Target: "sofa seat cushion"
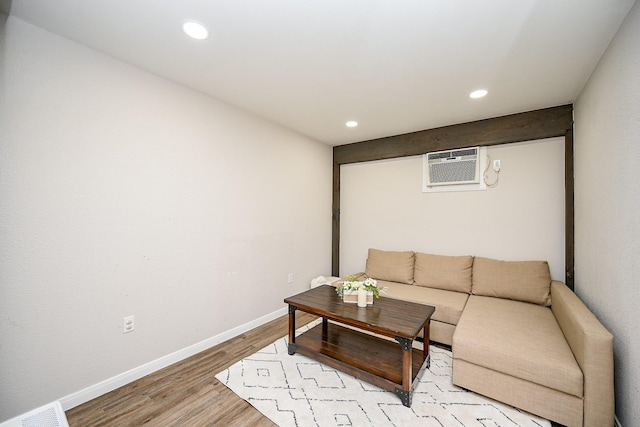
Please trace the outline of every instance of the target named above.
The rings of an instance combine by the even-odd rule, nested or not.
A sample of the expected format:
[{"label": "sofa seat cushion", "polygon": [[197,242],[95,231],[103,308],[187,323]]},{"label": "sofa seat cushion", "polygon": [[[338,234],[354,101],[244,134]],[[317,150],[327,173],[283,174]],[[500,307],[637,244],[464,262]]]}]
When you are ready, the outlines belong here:
[{"label": "sofa seat cushion", "polygon": [[469,295],[465,293],[428,288],[420,286],[378,280],[378,286],[388,288],[381,295],[382,298],[392,298],[434,306],[436,309],[431,319],[434,320],[455,325],[457,324],[467,301]]},{"label": "sofa seat cushion", "polygon": [[534,304],[504,299],[471,295],[453,335],[453,351],[454,359],[461,359],[479,366],[503,373],[578,397],[583,397],[583,375],[550,308]]}]

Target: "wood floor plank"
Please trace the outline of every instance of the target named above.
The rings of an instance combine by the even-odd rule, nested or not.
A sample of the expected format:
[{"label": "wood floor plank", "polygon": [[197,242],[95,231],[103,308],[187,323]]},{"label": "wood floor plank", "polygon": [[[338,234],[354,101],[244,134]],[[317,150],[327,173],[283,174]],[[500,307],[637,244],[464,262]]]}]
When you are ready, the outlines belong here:
[{"label": "wood floor plank", "polygon": [[[214,375],[255,352],[288,333],[288,316],[286,315],[172,365],[67,411],[66,414],[70,427],[177,426],[203,427],[215,425],[273,427],[275,424],[217,380]],[[301,326],[316,318],[299,311],[295,325]]]}]

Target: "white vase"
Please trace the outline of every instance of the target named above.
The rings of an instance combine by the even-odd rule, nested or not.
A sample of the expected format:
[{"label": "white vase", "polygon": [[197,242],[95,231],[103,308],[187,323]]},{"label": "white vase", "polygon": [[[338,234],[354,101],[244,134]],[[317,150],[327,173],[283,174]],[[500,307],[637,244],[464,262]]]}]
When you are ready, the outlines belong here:
[{"label": "white vase", "polygon": [[357,303],[358,307],[366,307],[367,305],[367,290],[363,288],[359,288],[358,290],[358,294]]}]

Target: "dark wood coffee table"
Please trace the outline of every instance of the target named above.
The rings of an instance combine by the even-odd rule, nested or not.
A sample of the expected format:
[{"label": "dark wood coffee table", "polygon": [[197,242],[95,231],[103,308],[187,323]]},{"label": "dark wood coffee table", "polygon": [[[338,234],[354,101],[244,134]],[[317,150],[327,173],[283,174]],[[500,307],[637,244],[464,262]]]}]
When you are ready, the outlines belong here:
[{"label": "dark wood coffee table", "polygon": [[[361,308],[354,304],[344,303],[336,293],[336,287],[324,285],[288,298],[283,301],[289,305],[289,339],[288,350],[289,354],[299,353],[384,389],[391,391],[398,395],[404,405],[410,407],[413,389],[417,383],[416,379],[422,370],[429,367],[429,333],[430,319],[436,308],[431,306],[383,297],[375,300],[372,306]],[[295,310],[299,310],[322,317],[322,323],[295,337]],[[412,349],[412,343],[418,336],[423,330],[424,342],[424,350]],[[349,328],[342,325],[353,327],[358,329]]]}]

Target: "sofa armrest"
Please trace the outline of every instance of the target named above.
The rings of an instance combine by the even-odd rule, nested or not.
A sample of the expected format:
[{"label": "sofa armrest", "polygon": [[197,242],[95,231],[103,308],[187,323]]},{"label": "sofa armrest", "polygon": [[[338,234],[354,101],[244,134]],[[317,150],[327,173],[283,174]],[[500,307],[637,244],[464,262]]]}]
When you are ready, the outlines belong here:
[{"label": "sofa armrest", "polygon": [[584,411],[583,426],[613,426],[615,417],[614,382],[613,337],[590,311],[582,301],[564,283],[557,281],[552,281],[551,288],[552,311],[583,373],[584,379]]}]

